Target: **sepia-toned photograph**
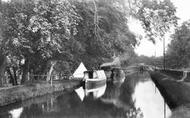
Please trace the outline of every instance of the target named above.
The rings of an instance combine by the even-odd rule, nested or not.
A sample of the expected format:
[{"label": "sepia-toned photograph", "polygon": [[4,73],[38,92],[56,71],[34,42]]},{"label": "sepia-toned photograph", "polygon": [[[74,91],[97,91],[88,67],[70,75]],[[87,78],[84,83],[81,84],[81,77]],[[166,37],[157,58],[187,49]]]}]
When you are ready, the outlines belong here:
[{"label": "sepia-toned photograph", "polygon": [[0,118],[190,118],[190,0],[0,0]]}]

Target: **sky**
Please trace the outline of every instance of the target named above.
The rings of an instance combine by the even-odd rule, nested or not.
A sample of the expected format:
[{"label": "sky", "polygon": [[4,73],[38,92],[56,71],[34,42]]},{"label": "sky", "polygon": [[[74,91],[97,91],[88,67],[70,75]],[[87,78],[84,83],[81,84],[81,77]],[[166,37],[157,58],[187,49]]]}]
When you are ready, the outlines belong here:
[{"label": "sky", "polygon": [[[142,39],[140,42],[140,45],[135,48],[135,52],[139,55],[152,56],[162,56],[163,54],[163,42],[161,41],[157,41],[156,45],[155,45],[146,39]],[[188,13],[190,10],[190,0],[171,0],[174,4],[177,9],[175,10],[177,11],[176,14],[180,19],[178,23],[179,23],[179,25],[183,22],[189,20],[190,18],[190,14]],[[144,35],[144,32],[138,21],[132,18],[130,18],[129,21],[129,27],[131,31],[137,34]],[[167,34],[165,38],[166,42],[166,49],[167,47],[167,46],[170,42],[171,41],[170,34]]]}]

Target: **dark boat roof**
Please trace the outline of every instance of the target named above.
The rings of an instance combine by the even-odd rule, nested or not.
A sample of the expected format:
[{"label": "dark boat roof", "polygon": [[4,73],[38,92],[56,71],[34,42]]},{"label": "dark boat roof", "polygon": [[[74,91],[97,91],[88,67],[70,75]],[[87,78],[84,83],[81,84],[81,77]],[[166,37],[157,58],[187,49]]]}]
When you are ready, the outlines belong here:
[{"label": "dark boat roof", "polygon": [[88,71],[84,71],[84,73],[93,72],[96,70],[86,70]]},{"label": "dark boat roof", "polygon": [[114,58],[115,59],[111,62],[109,62],[103,63],[101,66],[100,64],[100,68],[109,68],[116,67],[120,67],[120,61],[119,57],[118,57]]}]

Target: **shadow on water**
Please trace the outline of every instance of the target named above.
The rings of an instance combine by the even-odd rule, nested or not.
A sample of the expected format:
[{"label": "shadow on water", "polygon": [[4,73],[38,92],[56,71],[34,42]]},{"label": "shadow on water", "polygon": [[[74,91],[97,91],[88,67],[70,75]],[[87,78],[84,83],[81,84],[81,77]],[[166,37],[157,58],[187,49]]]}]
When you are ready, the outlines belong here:
[{"label": "shadow on water", "polygon": [[[82,87],[70,92],[63,92],[57,95],[52,95],[49,97],[43,97],[36,100],[32,100],[28,102],[25,102],[26,104],[13,105],[5,109],[0,107],[0,111],[4,109],[0,114],[0,118],[43,118],[163,118],[164,110],[164,101],[160,93],[155,86],[153,82],[152,82],[147,74],[132,74],[134,75],[127,76],[124,81],[108,82],[105,86],[92,90],[84,90]],[[179,117],[181,113],[181,109],[173,112],[171,118],[187,118],[185,117]],[[171,114],[170,110],[167,105],[166,113],[168,118]],[[185,107],[185,113],[189,109]]]}]

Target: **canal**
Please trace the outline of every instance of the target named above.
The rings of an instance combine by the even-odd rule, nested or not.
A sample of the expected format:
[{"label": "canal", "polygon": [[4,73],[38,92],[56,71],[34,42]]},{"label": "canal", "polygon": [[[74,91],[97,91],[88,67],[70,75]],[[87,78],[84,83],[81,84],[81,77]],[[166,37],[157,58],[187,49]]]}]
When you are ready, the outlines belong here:
[{"label": "canal", "polygon": [[124,81],[107,82],[107,84],[101,87],[95,89],[89,90],[85,90],[81,87],[72,91],[62,92],[56,93],[52,95],[47,95],[29,100],[4,107],[0,107],[0,118],[164,118],[164,111],[166,114],[166,118],[167,118],[171,115],[171,111],[167,105],[165,111],[164,110],[164,101],[162,96],[149,77],[145,72],[144,74],[134,74],[126,77]]}]

